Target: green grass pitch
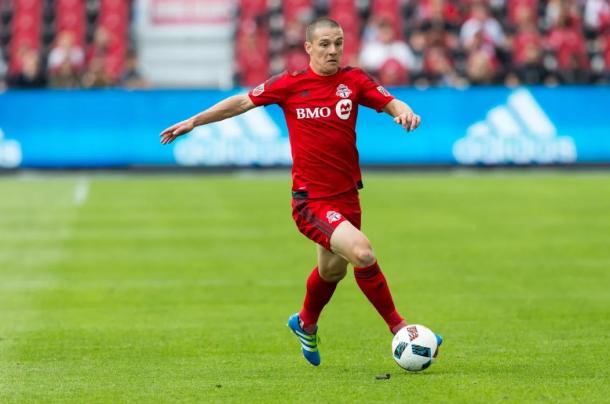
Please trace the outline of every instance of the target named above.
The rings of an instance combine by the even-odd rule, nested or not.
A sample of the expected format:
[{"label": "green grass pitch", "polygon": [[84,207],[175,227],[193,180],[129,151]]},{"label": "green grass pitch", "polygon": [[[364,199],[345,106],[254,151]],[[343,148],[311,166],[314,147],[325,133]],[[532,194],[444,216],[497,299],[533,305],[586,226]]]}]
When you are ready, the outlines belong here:
[{"label": "green grass pitch", "polygon": [[[290,215],[289,173],[274,175],[87,176],[0,177],[0,403],[43,402],[106,403],[127,402],[479,402],[610,402],[610,175],[606,173],[508,173],[365,174],[363,229],[373,244],[399,308],[410,322],[424,324],[446,337],[438,360],[424,373],[408,373],[396,367],[390,353],[391,335],[349,276],[342,282],[320,321],[322,365],[314,369],[302,359],[296,339],[288,331],[285,320],[301,306],[305,279],[314,264],[314,245],[297,232]],[[376,380],[376,375],[391,373],[390,380]]]}]

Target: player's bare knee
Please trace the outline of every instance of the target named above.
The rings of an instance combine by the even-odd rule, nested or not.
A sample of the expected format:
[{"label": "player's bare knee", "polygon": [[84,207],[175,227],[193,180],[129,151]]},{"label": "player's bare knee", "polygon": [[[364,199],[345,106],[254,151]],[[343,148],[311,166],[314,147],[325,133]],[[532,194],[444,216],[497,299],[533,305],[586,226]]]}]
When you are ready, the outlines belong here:
[{"label": "player's bare knee", "polygon": [[360,245],[355,247],[353,252],[353,260],[352,264],[357,267],[366,267],[372,265],[376,262],[376,257],[369,243],[364,244],[366,245]]}]

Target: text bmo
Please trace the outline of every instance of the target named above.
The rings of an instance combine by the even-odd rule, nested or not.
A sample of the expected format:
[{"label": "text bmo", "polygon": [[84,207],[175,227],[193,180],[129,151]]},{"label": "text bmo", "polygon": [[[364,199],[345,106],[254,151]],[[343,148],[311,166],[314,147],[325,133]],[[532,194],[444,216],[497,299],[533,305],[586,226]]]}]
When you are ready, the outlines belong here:
[{"label": "text bmo", "polygon": [[[309,108],[296,108],[297,119],[307,119],[328,118],[331,114],[331,107],[321,107]],[[340,119],[345,120],[349,119],[351,113],[352,107],[352,101],[348,99],[341,99],[335,106],[335,111],[337,115]]]},{"label": "text bmo", "polygon": [[297,119],[310,119],[325,118],[329,117],[331,113],[331,109],[328,107],[316,107],[314,108],[297,108],[296,111],[297,115]]}]

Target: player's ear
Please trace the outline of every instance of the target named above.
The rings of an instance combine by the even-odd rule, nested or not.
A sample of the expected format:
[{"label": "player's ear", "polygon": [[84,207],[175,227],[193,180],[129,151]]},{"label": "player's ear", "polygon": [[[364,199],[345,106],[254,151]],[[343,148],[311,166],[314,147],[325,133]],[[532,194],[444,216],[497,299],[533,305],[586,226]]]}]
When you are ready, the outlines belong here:
[{"label": "player's ear", "polygon": [[308,55],[311,55],[312,45],[312,43],[308,41],[307,40],[304,44],[305,51],[306,51]]}]

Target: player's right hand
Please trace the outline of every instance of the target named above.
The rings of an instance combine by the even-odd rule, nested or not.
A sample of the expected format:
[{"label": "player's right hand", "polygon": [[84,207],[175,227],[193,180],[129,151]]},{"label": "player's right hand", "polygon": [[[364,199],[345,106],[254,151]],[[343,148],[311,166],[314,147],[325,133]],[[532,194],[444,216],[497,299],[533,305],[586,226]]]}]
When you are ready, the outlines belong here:
[{"label": "player's right hand", "polygon": [[194,123],[190,119],[177,123],[169,127],[160,133],[161,141],[160,139],[161,144],[168,144],[174,141],[177,137],[185,134],[191,131],[194,127]]}]

